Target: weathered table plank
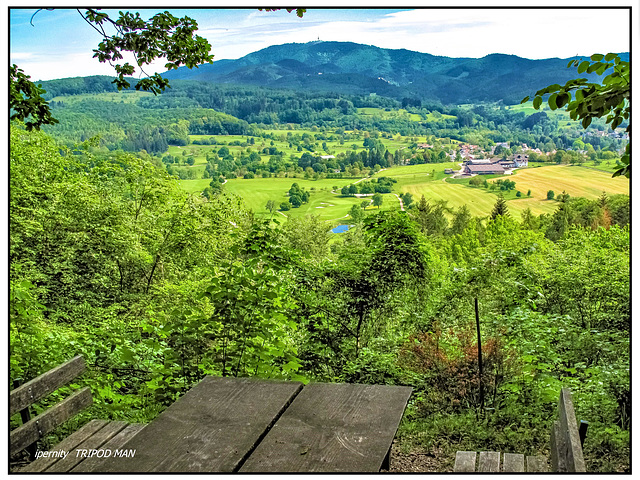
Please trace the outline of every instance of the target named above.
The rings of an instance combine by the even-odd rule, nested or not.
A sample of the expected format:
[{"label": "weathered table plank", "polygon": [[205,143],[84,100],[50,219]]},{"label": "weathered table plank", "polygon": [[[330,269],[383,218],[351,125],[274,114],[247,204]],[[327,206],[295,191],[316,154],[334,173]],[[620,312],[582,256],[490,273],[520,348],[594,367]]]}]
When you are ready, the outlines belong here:
[{"label": "weathered table plank", "polygon": [[273,424],[302,387],[301,382],[288,382],[230,378],[206,377],[121,448],[126,449],[136,449],[135,456],[131,458],[109,458],[102,462],[98,471],[123,472],[235,472],[243,461],[252,451],[268,429]]},{"label": "weathered table plank", "polygon": [[78,450],[91,450],[100,448],[128,425],[123,421],[114,421],[109,423],[75,447],[74,449],[70,451],[66,458],[60,460],[47,469],[45,473],[56,472],[68,472],[87,457],[78,452]]},{"label": "weathered table plank", "polygon": [[500,452],[488,452],[484,451],[480,452],[479,459],[478,472],[499,472],[500,468]]},{"label": "weathered table plank", "polygon": [[477,453],[474,451],[456,451],[456,457],[454,467],[454,472],[475,472],[476,461]]},{"label": "weathered table plank", "polygon": [[239,472],[379,472],[392,442],[412,390],[410,387],[349,384],[327,384],[317,383],[307,385],[293,402],[241,468]]},{"label": "weathered table plank", "polygon": [[503,466],[503,472],[509,472],[518,473],[525,472],[524,459],[524,455],[520,454],[504,453]]},{"label": "weathered table plank", "polygon": [[[105,452],[109,452],[109,455],[114,455],[115,451],[122,448],[131,438],[142,430],[146,425],[137,423],[127,425],[124,429],[119,432],[103,445],[100,448]],[[74,473],[81,472],[99,472],[104,459],[97,456],[92,456],[94,457],[86,458],[73,468],[70,470]]]}]

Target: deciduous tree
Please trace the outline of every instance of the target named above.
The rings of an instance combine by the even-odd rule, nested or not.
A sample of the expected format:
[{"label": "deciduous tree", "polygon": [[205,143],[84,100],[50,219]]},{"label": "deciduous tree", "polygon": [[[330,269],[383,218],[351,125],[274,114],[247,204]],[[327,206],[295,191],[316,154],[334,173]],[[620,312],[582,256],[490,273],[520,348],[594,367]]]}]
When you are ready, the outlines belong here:
[{"label": "deciduous tree", "polygon": [[383,196],[379,193],[377,193],[373,195],[373,205],[378,207],[379,209],[383,202]]},{"label": "deciduous tree", "polygon": [[[565,85],[554,84],[537,91],[533,100],[534,108],[539,109],[543,101],[543,96],[549,95],[547,101],[552,110],[565,107],[573,120],[580,120],[585,129],[590,125],[594,118],[605,118],[606,123],[614,130],[625,121],[629,121],[625,131],[631,134],[630,111],[630,67],[629,62],[621,60],[619,56],[613,53],[609,53],[605,55],[597,54],[592,55],[589,60],[571,60],[566,67],[577,67],[577,73],[596,73],[601,76],[609,72],[603,79],[601,84],[589,82],[584,78],[579,78],[568,81]],[[625,153],[621,159],[622,167],[615,172],[613,176],[626,175],[629,179],[631,170],[630,159],[630,144],[627,144]],[[530,97],[526,96],[521,103],[528,101]]]}]

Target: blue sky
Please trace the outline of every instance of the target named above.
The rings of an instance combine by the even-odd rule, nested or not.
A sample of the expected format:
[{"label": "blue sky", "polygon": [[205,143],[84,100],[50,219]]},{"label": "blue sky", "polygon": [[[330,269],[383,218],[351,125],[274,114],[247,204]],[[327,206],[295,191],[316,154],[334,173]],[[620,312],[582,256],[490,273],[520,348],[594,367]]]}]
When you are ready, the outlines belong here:
[{"label": "blue sky", "polygon": [[[168,10],[175,16],[190,16],[198,22],[200,35],[206,37],[211,44],[215,59],[237,58],[270,45],[295,42],[303,43],[319,39],[326,41],[349,41],[387,48],[399,48],[452,57],[481,57],[491,53],[505,53],[535,59],[625,51],[629,50],[628,12],[624,10],[604,9],[424,9],[335,9],[310,8],[302,19],[286,12],[261,12],[256,9],[180,9],[165,7],[160,9],[137,9],[145,19],[160,11]],[[113,75],[113,69],[92,58],[92,50],[100,41],[100,35],[86,24],[74,8],[38,12],[31,20],[36,8],[10,9],[9,19],[10,35],[10,63],[16,63],[34,80],[39,80],[99,74]],[[150,74],[164,71],[163,61],[145,70]],[[117,18],[117,11],[106,9],[107,13]]]}]

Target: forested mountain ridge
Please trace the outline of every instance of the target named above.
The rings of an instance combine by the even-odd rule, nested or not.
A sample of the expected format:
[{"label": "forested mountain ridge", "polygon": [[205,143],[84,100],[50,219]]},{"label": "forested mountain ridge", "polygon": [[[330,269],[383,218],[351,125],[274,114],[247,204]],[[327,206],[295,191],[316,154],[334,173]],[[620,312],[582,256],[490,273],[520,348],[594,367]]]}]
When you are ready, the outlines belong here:
[{"label": "forested mountain ridge", "polygon": [[[508,104],[515,104],[532,91],[553,83],[564,83],[575,76],[575,71],[566,68],[568,59],[531,60],[511,55],[493,54],[480,58],[454,58],[427,54],[404,49],[394,50],[347,42],[315,42],[271,46],[236,60],[222,60],[191,70],[182,67],[162,74],[169,79],[187,79],[218,83],[231,83],[346,93],[372,93],[398,98],[407,96],[422,100],[439,101],[443,103],[465,103],[502,100]],[[596,81],[597,75],[586,75],[589,80]],[[628,54],[621,54],[623,60],[628,58]]]}]

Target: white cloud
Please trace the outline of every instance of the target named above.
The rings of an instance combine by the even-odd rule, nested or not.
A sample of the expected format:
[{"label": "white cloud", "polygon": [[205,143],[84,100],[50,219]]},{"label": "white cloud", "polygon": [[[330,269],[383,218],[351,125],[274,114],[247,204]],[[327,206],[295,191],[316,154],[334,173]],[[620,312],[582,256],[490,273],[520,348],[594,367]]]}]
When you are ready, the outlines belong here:
[{"label": "white cloud", "polygon": [[[115,69],[107,63],[101,63],[96,59],[92,57],[93,53],[89,50],[88,52],[55,56],[48,55],[44,56],[33,56],[19,62],[19,67],[35,81],[42,81],[54,79],[92,75],[106,75],[116,77]],[[165,60],[160,60],[149,66],[145,67],[145,71],[150,75],[159,72],[161,73],[167,71],[164,67]],[[127,61],[136,66],[132,59],[126,57],[118,63],[123,63]],[[141,73],[137,66],[133,77],[139,77]],[[12,54],[11,61],[15,60]]]},{"label": "white cloud", "polygon": [[[238,58],[268,46],[286,43],[303,43],[315,40],[354,42],[386,48],[411,50],[438,55],[457,57],[481,57],[491,53],[505,53],[533,59],[613,52],[629,51],[628,10],[606,9],[419,9],[390,13],[383,16],[377,10],[323,10],[310,8],[302,19],[286,12],[261,12],[255,9],[247,10],[187,12],[199,22],[199,34],[209,39],[215,59]],[[12,53],[11,58],[23,68],[33,70],[32,78],[44,79],[93,74],[113,74],[112,68],[93,60],[91,50],[98,42],[90,36],[92,31],[83,24],[77,35],[52,34],[49,49],[43,46],[40,52],[46,52],[46,56],[41,55],[28,44],[14,44],[19,51]],[[161,60],[155,69],[150,67],[146,72],[165,71]],[[44,20],[50,12],[38,19]]]},{"label": "white cloud", "polygon": [[11,52],[10,56],[11,58],[11,63],[18,61],[21,61],[30,59],[34,58],[35,54],[32,52]]},{"label": "white cloud", "polygon": [[[325,12],[309,9],[302,22],[292,14],[285,16],[256,11],[249,14],[243,21],[224,29],[204,27],[203,32],[213,45],[216,58],[237,58],[269,45],[287,43],[304,43],[319,38],[326,41],[347,41],[378,46],[384,48],[405,49],[452,57],[481,57],[493,53],[512,54],[533,59],[587,55],[597,52],[629,51],[628,11],[624,10],[601,9],[420,9],[391,13],[374,20],[367,20],[363,10],[362,20],[334,20],[320,23],[314,20],[322,16],[326,17]],[[595,36],[583,32],[599,32]]]}]

